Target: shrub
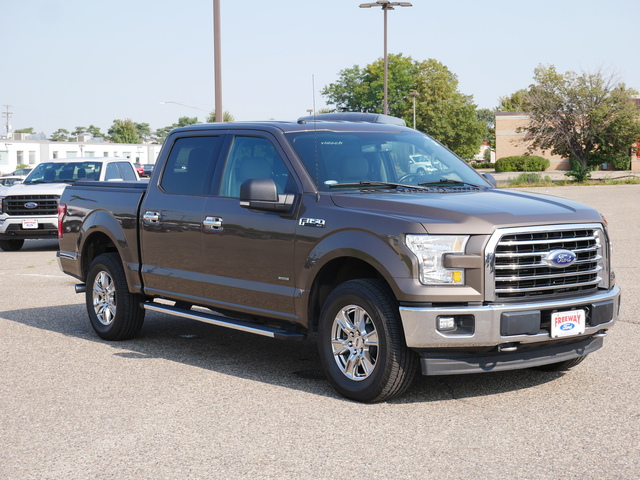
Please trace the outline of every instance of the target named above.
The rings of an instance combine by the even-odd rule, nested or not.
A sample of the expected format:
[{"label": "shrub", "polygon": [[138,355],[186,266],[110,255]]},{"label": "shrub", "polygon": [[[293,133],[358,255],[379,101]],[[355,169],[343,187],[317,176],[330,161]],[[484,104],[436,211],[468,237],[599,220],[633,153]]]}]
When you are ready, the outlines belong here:
[{"label": "shrub", "polygon": [[495,166],[495,164],[490,162],[486,162],[482,163],[474,162],[476,163],[472,163],[471,166],[476,169],[485,169],[494,168]]},{"label": "shrub", "polygon": [[528,172],[543,171],[550,167],[550,161],[542,157],[536,156],[524,155],[522,156],[517,156],[503,157],[497,160],[495,164],[495,168],[496,172]]}]

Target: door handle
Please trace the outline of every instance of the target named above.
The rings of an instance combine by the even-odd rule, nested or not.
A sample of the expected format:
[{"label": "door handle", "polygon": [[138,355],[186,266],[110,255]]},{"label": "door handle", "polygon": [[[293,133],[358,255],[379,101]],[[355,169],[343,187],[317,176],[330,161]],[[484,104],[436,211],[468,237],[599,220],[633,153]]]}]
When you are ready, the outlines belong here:
[{"label": "door handle", "polygon": [[216,217],[208,216],[203,220],[203,225],[206,230],[221,231],[223,230],[223,219],[219,217]]},{"label": "door handle", "polygon": [[160,222],[160,212],[146,211],[143,216],[143,222],[146,224],[154,225],[158,225]]}]

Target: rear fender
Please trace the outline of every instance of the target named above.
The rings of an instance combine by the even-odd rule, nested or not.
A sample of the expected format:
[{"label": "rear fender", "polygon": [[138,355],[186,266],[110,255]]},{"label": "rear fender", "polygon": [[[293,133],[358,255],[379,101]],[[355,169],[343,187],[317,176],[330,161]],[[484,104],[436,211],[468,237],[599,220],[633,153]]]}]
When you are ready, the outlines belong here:
[{"label": "rear fender", "polygon": [[137,233],[137,219],[133,218],[116,218],[109,212],[105,210],[97,210],[90,213],[85,219],[78,233],[78,251],[81,256],[82,269],[85,277],[91,262],[102,253],[110,251],[117,252],[120,256],[130,292],[135,293],[141,293],[142,285],[139,273],[140,266]]}]

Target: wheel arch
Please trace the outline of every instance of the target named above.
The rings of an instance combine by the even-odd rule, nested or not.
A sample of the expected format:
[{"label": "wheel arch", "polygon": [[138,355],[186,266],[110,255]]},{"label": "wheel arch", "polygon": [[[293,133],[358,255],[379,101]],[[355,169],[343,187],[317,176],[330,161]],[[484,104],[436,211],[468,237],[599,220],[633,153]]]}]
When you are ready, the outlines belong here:
[{"label": "wheel arch", "polygon": [[137,233],[134,225],[124,229],[121,222],[108,212],[98,210],[85,219],[78,235],[78,250],[80,254],[83,279],[86,280],[88,271],[94,259],[104,253],[117,253],[122,263],[129,289],[132,293],[140,292],[141,281],[138,271],[139,261],[137,246]]}]

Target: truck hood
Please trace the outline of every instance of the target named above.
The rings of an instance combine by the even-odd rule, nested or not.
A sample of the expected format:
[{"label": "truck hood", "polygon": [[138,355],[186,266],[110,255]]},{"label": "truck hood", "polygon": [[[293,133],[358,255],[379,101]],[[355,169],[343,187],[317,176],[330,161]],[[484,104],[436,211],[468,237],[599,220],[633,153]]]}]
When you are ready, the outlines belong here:
[{"label": "truck hood", "polygon": [[427,232],[435,234],[490,234],[499,227],[525,226],[547,224],[580,223],[602,222],[601,217],[596,210],[583,204],[557,197],[503,189],[491,189],[482,191],[464,192],[384,193],[378,192],[351,194],[332,194],[333,202],[339,207],[366,212],[383,217],[392,216],[405,219],[423,224]]},{"label": "truck hood", "polygon": [[67,183],[36,183],[34,184],[17,184],[7,188],[7,189],[0,193],[5,196],[28,195],[61,195],[64,190],[68,185]]}]

